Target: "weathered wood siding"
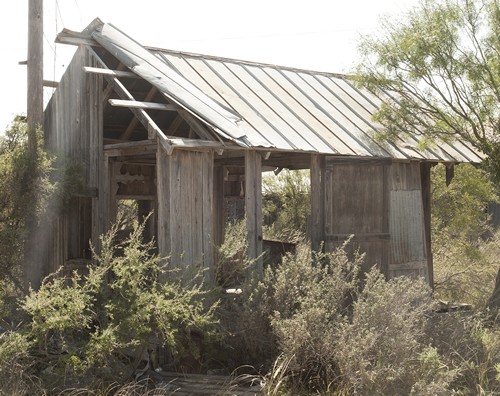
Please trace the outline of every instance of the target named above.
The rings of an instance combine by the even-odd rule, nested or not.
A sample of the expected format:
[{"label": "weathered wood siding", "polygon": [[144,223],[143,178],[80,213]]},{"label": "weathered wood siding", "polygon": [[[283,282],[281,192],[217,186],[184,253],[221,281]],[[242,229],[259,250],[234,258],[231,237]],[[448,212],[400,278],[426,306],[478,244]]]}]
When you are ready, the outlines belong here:
[{"label": "weathered wood siding", "polygon": [[245,209],[247,233],[248,255],[251,259],[257,259],[256,266],[253,270],[261,274],[263,273],[263,264],[262,257],[263,247],[262,214],[262,157],[258,152],[251,150],[245,152]]},{"label": "weathered wood siding", "polygon": [[313,158],[311,163],[312,221],[317,229],[312,235],[313,246],[318,246],[324,241],[326,251],[331,251],[340,246],[352,235],[352,240],[348,247],[349,252],[358,249],[366,254],[363,270],[367,270],[374,265],[378,265],[382,272],[390,278],[403,275],[413,277],[420,276],[429,281],[429,261],[427,252],[429,243],[426,233],[426,223],[421,166],[419,162],[392,162],[387,160],[346,159],[331,157],[327,157],[322,165],[319,158]]},{"label": "weathered wood siding", "polygon": [[333,158],[327,158],[325,164],[324,233],[326,250],[331,251],[342,244],[353,234],[348,250],[358,249],[366,254],[363,270],[366,270],[374,265],[378,265],[385,274],[387,268],[389,248],[388,191],[388,163],[380,161],[363,161],[341,160]]},{"label": "weathered wood siding", "polygon": [[[71,259],[88,258],[88,251],[84,251],[82,238],[92,235],[93,242],[98,245],[98,237],[106,228],[105,181],[106,177],[103,173],[104,162],[102,124],[102,77],[86,74],[83,69],[84,66],[96,66],[85,47],[80,47],[60,82],[45,111],[44,137],[47,149],[58,156],[62,161],[77,165],[85,183],[80,198],[76,197],[69,208],[63,208],[56,218],[47,220],[48,230],[46,237],[47,251],[44,256],[48,273],[53,271]],[[79,228],[80,216],[79,211],[83,204],[86,208],[85,219],[87,223],[83,230]],[[84,232],[79,237],[78,245],[75,237],[75,229]],[[92,218],[92,224],[87,222]]]},{"label": "weathered wood siding", "polygon": [[205,279],[210,283],[213,273],[214,247],[212,235],[213,229],[213,153],[192,151],[176,150],[170,155],[165,152],[159,143],[157,154],[158,243],[159,254],[169,256],[172,267],[182,268],[190,273],[194,274],[203,269]]},{"label": "weathered wood siding", "polygon": [[91,136],[89,129],[91,113],[95,110],[90,104],[90,93],[92,76],[86,75],[83,70],[83,66],[91,66],[91,60],[87,51],[83,48],[79,48],[49,103],[45,112],[45,124],[44,128],[46,145],[49,150],[59,155],[66,160],[79,163],[85,179],[88,183],[91,170],[90,158]]}]

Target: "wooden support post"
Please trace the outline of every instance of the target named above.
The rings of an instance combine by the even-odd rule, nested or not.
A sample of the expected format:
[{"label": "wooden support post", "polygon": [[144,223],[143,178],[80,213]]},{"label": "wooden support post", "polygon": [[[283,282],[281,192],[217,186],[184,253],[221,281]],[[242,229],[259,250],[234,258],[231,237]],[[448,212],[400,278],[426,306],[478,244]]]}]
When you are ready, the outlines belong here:
[{"label": "wooden support post", "polygon": [[224,241],[225,224],[224,201],[224,168],[221,164],[220,166],[214,166],[213,201],[213,219],[214,227],[213,234],[214,236],[213,241],[216,246],[222,245]]},{"label": "wooden support post", "polygon": [[103,205],[107,204],[103,197],[105,194],[104,190],[106,185],[103,179],[105,172],[107,172],[107,157],[105,161],[103,145],[103,103],[102,99],[103,93],[103,82],[101,76],[93,75],[88,75],[87,81],[89,92],[89,106],[90,160],[89,183],[91,188],[96,188],[98,196],[92,199],[92,224],[91,237],[93,245],[97,253],[100,253],[101,246],[100,241],[100,237],[104,230],[104,218]]},{"label": "wooden support post", "polygon": [[324,186],[323,175],[322,156],[317,154],[311,154],[310,169],[311,193],[311,242],[313,251],[319,251],[324,240]]},{"label": "wooden support post", "polygon": [[161,145],[157,143],[156,166],[157,203],[157,233],[158,255],[165,257],[171,253],[170,232],[170,176],[169,157]]},{"label": "wooden support post", "polygon": [[28,69],[27,90],[28,140],[29,153],[34,156],[36,152],[37,140],[36,134],[37,128],[43,128],[43,0],[29,0],[28,18],[29,22],[28,31],[28,60],[27,65]]},{"label": "wooden support post", "polygon": [[256,264],[256,270],[259,276],[263,274],[262,245],[263,247],[262,226],[262,157],[256,151],[248,150],[245,154],[245,203],[247,230],[248,254],[251,259],[258,259]]},{"label": "wooden support post", "polygon": [[428,268],[428,277],[431,288],[434,288],[433,268],[433,261],[431,237],[431,170],[432,164],[423,162],[420,166],[422,200],[423,204],[424,222],[424,234]]}]

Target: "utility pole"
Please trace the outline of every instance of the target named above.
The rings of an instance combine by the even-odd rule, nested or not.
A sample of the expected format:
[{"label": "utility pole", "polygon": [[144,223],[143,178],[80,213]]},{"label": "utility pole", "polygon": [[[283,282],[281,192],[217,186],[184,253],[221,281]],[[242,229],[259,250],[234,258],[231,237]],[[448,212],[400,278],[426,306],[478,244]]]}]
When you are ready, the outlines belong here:
[{"label": "utility pole", "polygon": [[[28,50],[27,73],[27,113],[29,166],[28,175],[29,179],[26,193],[34,196],[33,204],[38,200],[36,182],[37,176],[36,172],[37,156],[37,130],[43,127],[43,7],[43,0],[29,0],[28,13]],[[24,272],[26,289],[30,286],[35,290],[39,288],[44,274],[43,260],[40,256],[41,238],[40,230],[37,229],[36,212],[31,208],[26,209],[31,212],[27,214],[27,235],[25,243],[25,258]]]},{"label": "utility pole", "polygon": [[43,0],[29,0],[28,13],[28,50],[27,73],[27,111],[28,133],[28,147],[33,159],[36,154],[37,140],[36,132],[38,128],[43,128]]}]

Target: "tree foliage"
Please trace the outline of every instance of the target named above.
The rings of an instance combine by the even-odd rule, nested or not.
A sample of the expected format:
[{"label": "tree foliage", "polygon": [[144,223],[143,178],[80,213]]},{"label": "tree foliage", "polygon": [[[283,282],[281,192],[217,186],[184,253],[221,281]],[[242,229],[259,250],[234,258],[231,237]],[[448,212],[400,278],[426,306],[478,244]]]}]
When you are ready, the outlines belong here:
[{"label": "tree foliage", "polygon": [[462,164],[455,167],[454,176],[450,183],[446,185],[445,168],[442,164],[433,168],[431,176],[432,196],[432,234],[435,239],[439,234],[446,233],[451,238],[458,238],[463,237],[467,240],[474,241],[486,234],[488,227],[488,219],[487,204],[498,200],[495,186],[486,172],[469,164]]},{"label": "tree foliage", "polygon": [[27,149],[27,130],[26,123],[18,117],[6,132],[4,136],[0,137],[0,280],[7,280],[16,284],[18,289],[22,289],[21,282],[22,265],[25,258],[25,250],[30,226],[37,224],[47,205],[48,198],[55,190],[55,185],[50,182],[50,177],[53,161],[42,149],[42,138],[38,139],[38,151],[35,158],[31,157]]},{"label": "tree foliage", "polygon": [[304,171],[298,171],[284,170],[277,175],[269,174],[264,176],[263,181],[263,210],[264,220],[266,224],[264,232],[267,238],[295,242],[305,237],[307,233],[308,218],[310,214],[310,182],[308,173]]},{"label": "tree foliage", "polygon": [[409,133],[423,135],[428,143],[437,138],[450,141],[461,140],[468,142],[489,156],[489,162],[496,174],[500,176],[500,34],[500,6],[498,0],[426,0],[400,20],[391,18],[383,21],[381,36],[364,37],[360,46],[363,57],[358,73],[360,83],[370,89],[384,99],[384,104],[377,115],[377,119],[385,128],[382,134],[387,137]]}]

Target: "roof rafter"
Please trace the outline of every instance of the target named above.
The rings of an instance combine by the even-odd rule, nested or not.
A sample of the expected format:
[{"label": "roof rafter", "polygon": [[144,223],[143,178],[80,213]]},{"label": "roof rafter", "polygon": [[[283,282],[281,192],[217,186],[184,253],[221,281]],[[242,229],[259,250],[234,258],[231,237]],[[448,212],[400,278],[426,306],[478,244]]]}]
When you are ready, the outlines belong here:
[{"label": "roof rafter", "polygon": [[111,106],[118,107],[122,107],[140,109],[149,110],[172,111],[178,111],[176,106],[160,103],[145,101],[131,100],[109,99],[108,101]]},{"label": "roof rafter", "polygon": [[[171,144],[170,145],[166,136],[157,125],[145,110],[140,108],[129,108],[147,130],[149,139],[152,139],[156,136],[159,140],[161,144],[168,154],[171,154],[173,148]],[[135,99],[131,93],[127,89],[116,77],[105,75],[103,76],[112,87],[119,97],[125,100],[135,101]],[[87,47],[89,52],[100,65],[105,69],[109,69],[106,64],[92,48]]]},{"label": "roof rafter", "polygon": [[[121,139],[126,140],[128,140],[136,127],[138,126],[139,120],[135,117],[134,117],[123,134],[122,133]],[[145,101],[149,101],[153,99],[157,92],[157,88],[153,85],[152,87],[149,91],[144,99]],[[120,65],[122,65],[121,62]]]}]

